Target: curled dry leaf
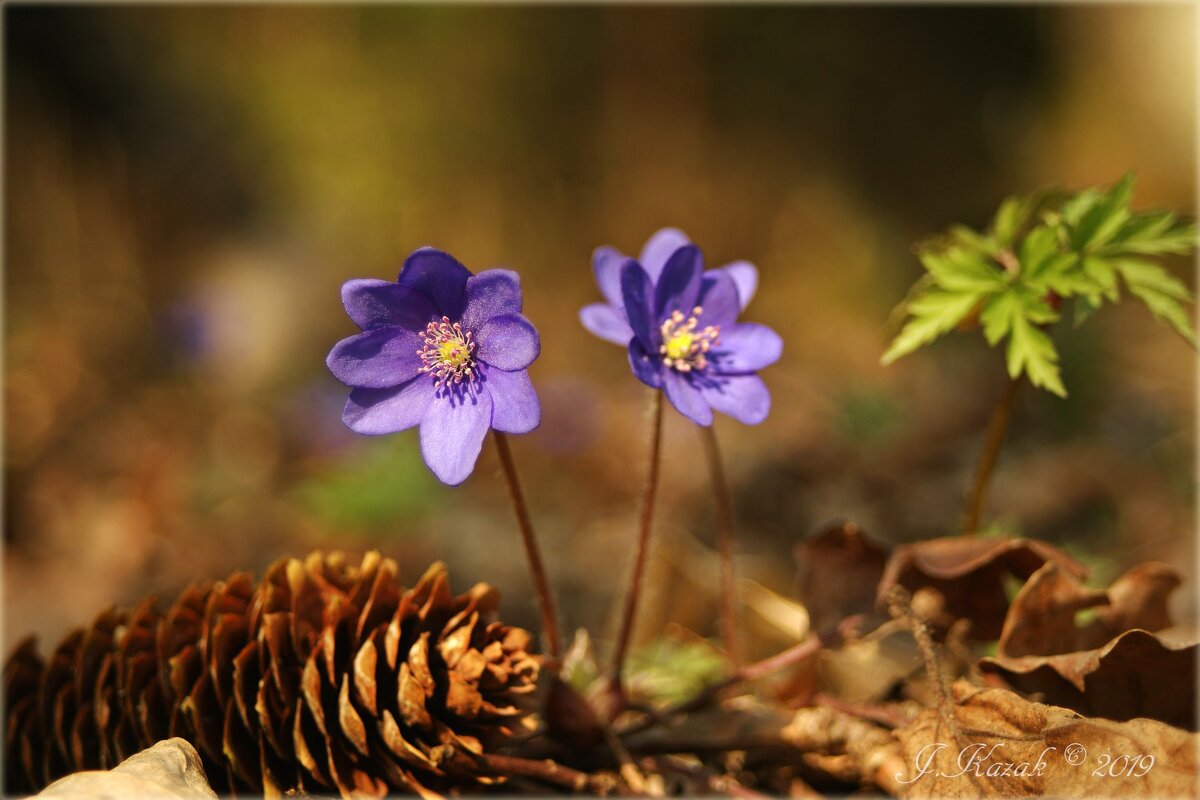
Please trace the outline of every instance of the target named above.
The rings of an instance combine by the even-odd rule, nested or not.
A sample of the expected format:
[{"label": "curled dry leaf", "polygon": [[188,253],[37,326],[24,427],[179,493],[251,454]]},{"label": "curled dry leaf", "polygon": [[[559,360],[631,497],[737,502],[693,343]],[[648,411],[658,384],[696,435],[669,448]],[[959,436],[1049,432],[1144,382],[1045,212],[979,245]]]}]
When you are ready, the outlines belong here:
[{"label": "curled dry leaf", "polygon": [[[1168,596],[1181,583],[1177,571],[1164,564],[1153,562],[1134,567],[1117,579],[1106,592],[1089,589],[1074,575],[1055,562],[1048,562],[1032,576],[1015,597],[1006,617],[997,652],[1002,657],[1017,657],[1029,655],[1052,655],[1099,648],[1120,634],[1135,628],[1154,632],[1171,625],[1167,607]],[[1089,608],[1096,609],[1093,620],[1082,626],[1076,624],[1076,613]]]},{"label": "curled dry leaf", "polygon": [[894,586],[900,586],[913,593],[927,587],[937,590],[944,599],[944,608],[951,616],[971,620],[970,638],[983,641],[995,640],[1000,634],[1008,607],[1004,584],[1010,575],[1024,581],[1049,561],[1056,563],[1069,573],[1079,578],[1086,577],[1086,567],[1059,550],[1045,543],[1021,538],[997,538],[974,536],[962,536],[935,539],[898,546],[890,557],[878,586],[877,603],[886,603]]},{"label": "curled dry leaf", "polygon": [[1000,689],[978,689],[960,681],[955,687],[954,713],[963,739],[953,742],[946,724],[933,709],[925,712],[912,723],[896,732],[903,748],[906,773],[898,778],[904,797],[1054,796],[1059,797],[1193,797],[1200,788],[1197,778],[1197,735],[1147,718],[1123,722],[1084,718],[1069,709],[1027,701],[1011,691]]},{"label": "curled dry leaf", "polygon": [[[1091,715],[1120,720],[1144,716],[1194,730],[1194,687],[1195,647],[1172,647],[1151,634],[1172,624],[1167,609],[1168,596],[1181,582],[1176,570],[1162,563],[1147,563],[1133,568],[1117,579],[1107,591],[1089,589],[1057,563],[1049,562],[1035,573],[1012,601],[995,657],[981,660],[981,670],[1022,691],[1039,694],[1046,701]],[[1094,617],[1084,625],[1076,624],[1076,614],[1090,608]]]},{"label": "curled dry leaf", "polygon": [[808,611],[813,630],[826,630],[847,617],[859,614],[866,616],[875,612],[875,588],[883,574],[888,555],[887,548],[871,539],[853,522],[832,525],[800,542],[795,551],[799,569],[798,596]]},{"label": "curled dry leaf", "polygon": [[179,737],[162,741],[131,756],[109,771],[87,771],[73,773],[56,781],[35,797],[59,800],[104,800],[108,798],[138,798],[142,800],[216,800],[217,796],[209,785],[198,753],[192,745]]},{"label": "curled dry leaf", "polygon": [[1002,677],[1007,684],[1023,692],[1037,694],[1047,701],[1094,716],[1115,720],[1126,720],[1142,717],[1161,721],[1190,730],[1196,730],[1196,700],[1195,677],[1197,661],[1197,645],[1170,646],[1150,632],[1135,629],[1122,634],[1101,648],[1047,656],[998,657],[981,659],[979,666],[981,671]]}]

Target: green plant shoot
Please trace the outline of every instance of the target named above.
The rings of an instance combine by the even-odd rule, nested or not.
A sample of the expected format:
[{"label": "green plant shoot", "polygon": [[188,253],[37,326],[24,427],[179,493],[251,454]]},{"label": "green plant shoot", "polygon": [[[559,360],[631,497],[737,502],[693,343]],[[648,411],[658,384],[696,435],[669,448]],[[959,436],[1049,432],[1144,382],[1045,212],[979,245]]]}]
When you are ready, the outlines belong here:
[{"label": "green plant shoot", "polygon": [[1185,285],[1157,263],[1157,256],[1190,253],[1198,239],[1195,225],[1168,211],[1133,212],[1130,205],[1134,176],[1130,173],[1107,191],[1091,188],[1072,194],[1050,190],[1004,200],[984,234],[958,225],[945,235],[918,246],[918,255],[926,271],[901,308],[910,317],[881,360],[886,365],[951,331],[977,321],[990,347],[1006,340],[1007,373],[1014,380],[1025,374],[1033,385],[1065,398],[1067,392],[1060,373],[1058,353],[1047,329],[1061,318],[1065,302],[1071,301],[1074,324],[1081,325],[1105,303],[1119,302],[1122,282],[1129,293],[1144,303],[1158,320],[1165,322],[1195,347],[1197,341],[1188,307],[1193,297]]}]

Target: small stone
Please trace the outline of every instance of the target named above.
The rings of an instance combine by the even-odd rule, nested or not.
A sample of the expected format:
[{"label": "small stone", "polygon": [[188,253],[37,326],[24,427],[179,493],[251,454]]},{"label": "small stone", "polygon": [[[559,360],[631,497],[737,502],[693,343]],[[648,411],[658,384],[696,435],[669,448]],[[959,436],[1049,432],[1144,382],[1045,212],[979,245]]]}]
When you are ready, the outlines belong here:
[{"label": "small stone", "polygon": [[215,800],[217,796],[209,784],[198,753],[190,743],[179,737],[160,742],[130,757],[110,771],[88,771],[71,774],[56,781],[35,797],[59,800],[123,800],[136,797],[142,800]]}]

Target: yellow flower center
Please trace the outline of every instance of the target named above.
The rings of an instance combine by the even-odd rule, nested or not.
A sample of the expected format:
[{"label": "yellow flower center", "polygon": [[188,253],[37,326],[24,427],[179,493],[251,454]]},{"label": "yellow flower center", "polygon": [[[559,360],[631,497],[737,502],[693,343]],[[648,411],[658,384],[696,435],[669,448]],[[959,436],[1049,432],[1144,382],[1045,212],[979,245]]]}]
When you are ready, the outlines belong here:
[{"label": "yellow flower center", "polygon": [[417,353],[423,362],[420,372],[431,374],[438,386],[473,382],[476,378],[475,361],[473,355],[476,345],[471,331],[465,331],[459,322],[452,323],[446,316],[438,322],[429,322],[422,340],[424,345]]},{"label": "yellow flower center", "polygon": [[455,339],[441,342],[437,345],[440,363],[445,366],[454,369],[467,365],[471,358],[470,352],[463,343]]},{"label": "yellow flower center", "polygon": [[660,325],[663,343],[660,347],[660,354],[665,365],[680,372],[688,372],[705,368],[708,364],[707,354],[718,341],[719,327],[711,325],[699,329],[699,317],[704,310],[698,306],[692,310],[691,316],[685,318],[682,312],[676,311]]}]

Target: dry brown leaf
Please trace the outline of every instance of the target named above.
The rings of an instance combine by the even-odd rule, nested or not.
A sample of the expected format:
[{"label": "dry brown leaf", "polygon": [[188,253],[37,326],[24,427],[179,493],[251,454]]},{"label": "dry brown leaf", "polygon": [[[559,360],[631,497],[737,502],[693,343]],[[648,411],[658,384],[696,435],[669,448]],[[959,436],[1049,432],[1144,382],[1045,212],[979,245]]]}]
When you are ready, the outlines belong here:
[{"label": "dry brown leaf", "polygon": [[812,629],[821,631],[835,625],[847,617],[858,614],[868,615],[875,611],[875,589],[882,575],[888,556],[888,549],[869,538],[854,522],[830,525],[819,533],[803,540],[796,546],[796,556],[799,568],[798,594],[800,600],[808,610]]},{"label": "dry brown leaf", "polygon": [[1046,701],[1094,716],[1115,720],[1125,720],[1142,717],[1158,720],[1190,730],[1196,730],[1196,700],[1195,677],[1198,645],[1170,646],[1150,632],[1136,629],[1122,634],[1101,648],[1057,655],[984,658],[978,663],[981,671],[1001,676],[1009,685],[1023,692],[1039,694]]},{"label": "dry brown leaf", "polygon": [[[1117,579],[1106,592],[1086,588],[1077,577],[1057,562],[1051,561],[1042,566],[1018,592],[1006,616],[997,651],[1000,657],[1045,656],[1099,648],[1125,631],[1137,628],[1154,632],[1170,626],[1167,602],[1169,595],[1181,583],[1177,571],[1164,564],[1152,562],[1136,566]],[[1087,608],[1096,608],[1095,618],[1082,627],[1076,624],[1076,613]]]},{"label": "dry brown leaf", "polygon": [[1142,719],[1120,722],[1085,718],[1067,709],[1027,701],[1005,689],[979,689],[960,681],[955,687],[955,717],[963,738],[956,743],[936,710],[930,709],[896,734],[902,745],[907,773],[898,779],[905,797],[1053,796],[1058,797],[1101,797],[1195,796],[1198,789],[1196,750],[1200,737],[1156,721]]},{"label": "dry brown leaf", "polygon": [[885,603],[893,586],[901,586],[912,592],[927,587],[937,590],[944,598],[944,608],[952,616],[971,620],[970,638],[987,642],[999,637],[1008,607],[1004,584],[1009,575],[1025,580],[1048,562],[1058,563],[1067,572],[1081,579],[1086,576],[1086,567],[1059,550],[1045,543],[1027,539],[961,536],[935,539],[903,545],[896,548],[889,559],[878,587],[877,602]]}]

